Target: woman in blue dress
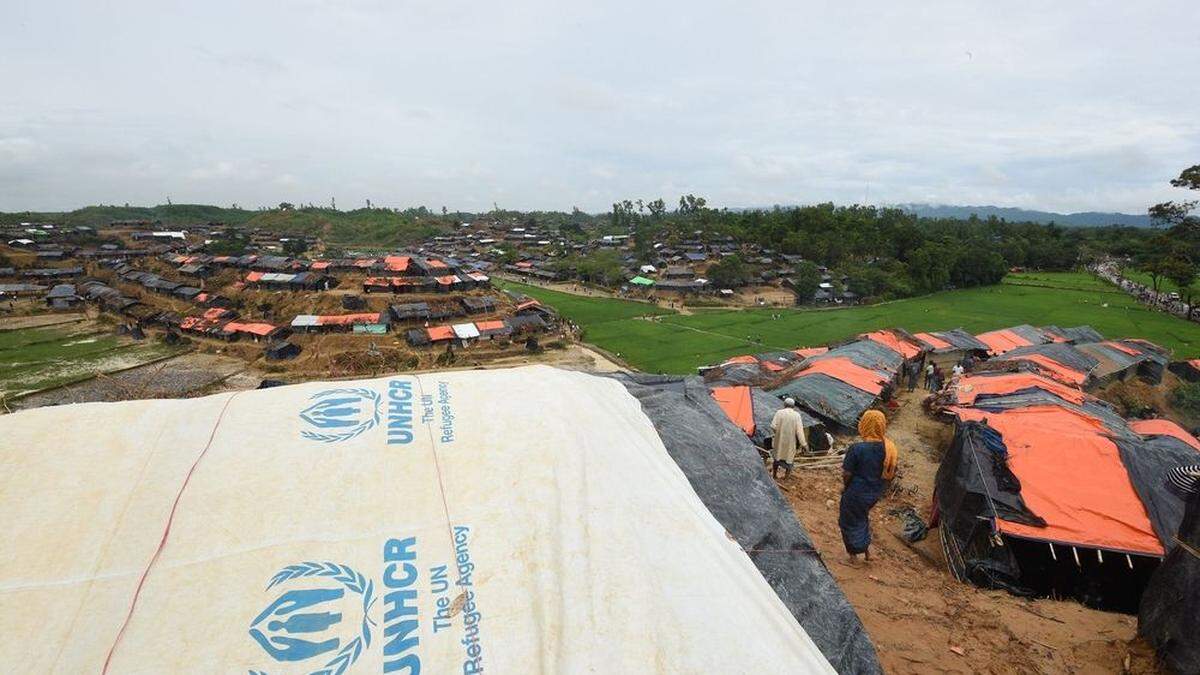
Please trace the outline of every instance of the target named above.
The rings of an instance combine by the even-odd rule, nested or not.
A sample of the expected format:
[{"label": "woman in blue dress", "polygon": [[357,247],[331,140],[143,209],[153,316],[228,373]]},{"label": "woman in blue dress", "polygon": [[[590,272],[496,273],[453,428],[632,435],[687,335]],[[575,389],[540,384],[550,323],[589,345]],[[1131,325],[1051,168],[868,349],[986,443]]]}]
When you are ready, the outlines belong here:
[{"label": "woman in blue dress", "polygon": [[839,523],[844,543],[852,564],[857,564],[860,554],[866,562],[870,560],[869,548],[871,541],[869,513],[880,497],[887,482],[894,478],[898,456],[898,451],[895,445],[885,437],[886,418],[882,412],[877,410],[868,410],[861,418],[858,426],[859,434],[862,440],[850,446],[843,460],[843,482],[844,486],[839,509]]}]

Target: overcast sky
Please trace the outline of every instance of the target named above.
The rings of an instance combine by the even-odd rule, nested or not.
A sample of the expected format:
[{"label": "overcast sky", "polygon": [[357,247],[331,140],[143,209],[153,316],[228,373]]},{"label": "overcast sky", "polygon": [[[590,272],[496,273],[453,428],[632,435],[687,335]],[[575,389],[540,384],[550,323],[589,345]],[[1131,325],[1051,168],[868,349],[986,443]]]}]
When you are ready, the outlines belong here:
[{"label": "overcast sky", "polygon": [[1152,202],[1182,196],[1166,182],[1200,158],[1200,2],[966,2],[704,2],[521,0],[464,3],[457,0],[113,1],[0,0],[0,210],[68,209],[90,204],[208,203],[254,207],[286,201],[356,207],[366,204],[478,210],[492,208],[605,210],[616,200],[696,193],[718,207],[833,202],[991,204],[1061,211],[1112,210],[1141,213]]}]

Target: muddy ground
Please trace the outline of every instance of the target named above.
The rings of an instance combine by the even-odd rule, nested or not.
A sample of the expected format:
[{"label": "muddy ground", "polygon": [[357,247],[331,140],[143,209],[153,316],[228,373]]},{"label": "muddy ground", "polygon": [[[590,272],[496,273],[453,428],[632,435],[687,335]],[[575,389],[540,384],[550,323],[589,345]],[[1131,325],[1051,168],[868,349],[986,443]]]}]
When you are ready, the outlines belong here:
[{"label": "muddy ground", "polygon": [[870,634],[887,673],[972,672],[1007,673],[1158,672],[1150,647],[1136,638],[1136,617],[1093,610],[1074,602],[1020,599],[1003,591],[984,590],[955,581],[946,568],[935,529],[926,539],[911,547],[897,537],[902,523],[888,511],[911,505],[927,521],[940,449],[950,440],[949,428],[926,415],[921,408],[922,392],[902,393],[898,409],[889,412],[889,434],[901,448],[900,468],[892,490],[872,511],[873,561],[859,567],[848,564],[837,524],[837,503],[841,489],[840,467],[797,470],[781,484],[789,501]]},{"label": "muddy ground", "polygon": [[110,374],[100,374],[89,380],[29,395],[8,404],[12,411],[46,406],[86,402],[108,402],[155,398],[185,398],[232,390],[256,388],[264,375],[239,359],[194,352]]}]

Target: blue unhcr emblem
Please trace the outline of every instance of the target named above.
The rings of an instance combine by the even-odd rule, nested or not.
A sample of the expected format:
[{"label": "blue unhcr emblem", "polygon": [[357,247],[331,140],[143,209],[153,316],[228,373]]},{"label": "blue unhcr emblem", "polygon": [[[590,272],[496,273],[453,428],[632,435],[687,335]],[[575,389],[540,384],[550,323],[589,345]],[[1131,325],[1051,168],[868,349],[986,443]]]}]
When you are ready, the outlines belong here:
[{"label": "blue unhcr emblem", "polygon": [[[310,675],[341,675],[360,657],[363,651],[370,646],[372,635],[369,611],[374,601],[374,583],[347,566],[328,562],[305,562],[285,567],[270,580],[267,590],[293,579],[323,577],[338,582],[341,587],[291,590],[280,595],[251,622],[249,635],[276,662],[287,663],[319,659],[326,662],[314,671]],[[362,624],[358,635],[343,645],[340,638],[328,632],[343,620],[341,612],[334,611],[347,591],[362,596]],[[249,675],[267,675],[265,671],[251,670]]]},{"label": "blue unhcr emblem", "polygon": [[364,388],[348,388],[321,391],[311,397],[316,401],[299,413],[300,418],[319,431],[303,430],[301,433],[304,438],[325,442],[338,442],[351,439],[372,428],[380,422],[380,409],[381,397],[374,391]]}]

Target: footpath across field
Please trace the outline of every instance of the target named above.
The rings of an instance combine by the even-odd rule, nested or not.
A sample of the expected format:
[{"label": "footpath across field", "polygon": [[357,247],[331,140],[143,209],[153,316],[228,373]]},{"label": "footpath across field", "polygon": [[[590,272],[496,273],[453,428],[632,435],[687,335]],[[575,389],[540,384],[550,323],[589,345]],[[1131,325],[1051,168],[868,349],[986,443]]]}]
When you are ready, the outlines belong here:
[{"label": "footpath across field", "polygon": [[1001,285],[952,291],[876,305],[833,309],[697,309],[687,316],[642,303],[605,298],[591,298],[505,281],[503,287],[524,293],[554,307],[584,329],[584,340],[616,355],[633,367],[649,372],[682,374],[735,355],[823,344],[865,332],[890,327],[902,327],[914,332],[962,327],[974,333],[1025,323],[1040,325],[1091,325],[1109,338],[1136,337],[1147,339],[1173,350],[1176,358],[1200,357],[1200,325],[1140,306],[1134,299],[1087,273],[1030,273],[1009,275]]}]

